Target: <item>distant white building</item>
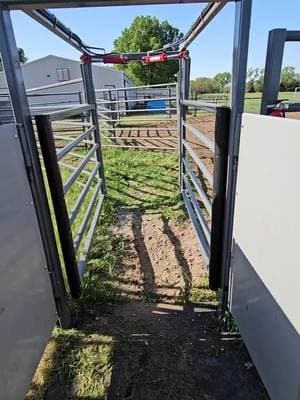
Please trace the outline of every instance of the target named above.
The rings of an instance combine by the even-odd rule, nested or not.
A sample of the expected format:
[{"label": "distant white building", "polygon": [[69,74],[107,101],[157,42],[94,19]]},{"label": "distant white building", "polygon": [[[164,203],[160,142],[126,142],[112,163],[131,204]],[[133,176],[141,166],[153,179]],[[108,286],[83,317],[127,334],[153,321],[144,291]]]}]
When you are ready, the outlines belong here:
[{"label": "distant white building", "polygon": [[[79,92],[83,91],[82,82],[71,82],[81,78],[80,61],[65,58],[52,55],[49,55],[42,58],[25,63],[21,66],[26,89],[30,89],[29,93],[29,104],[34,105],[49,103],[59,103],[64,102],[68,103],[72,102],[79,103]],[[135,83],[122,72],[112,68],[95,65],[92,65],[93,77],[95,89],[102,89],[130,87],[135,86]],[[0,71],[0,94],[7,93],[8,90],[4,72]],[[135,91],[127,91],[126,96],[129,100],[136,98]],[[44,93],[53,93],[53,96],[39,97],[34,95]],[[69,93],[65,95],[56,95],[59,93]],[[48,88],[46,86],[55,84],[55,86]],[[35,91],[31,89],[37,88]]]}]

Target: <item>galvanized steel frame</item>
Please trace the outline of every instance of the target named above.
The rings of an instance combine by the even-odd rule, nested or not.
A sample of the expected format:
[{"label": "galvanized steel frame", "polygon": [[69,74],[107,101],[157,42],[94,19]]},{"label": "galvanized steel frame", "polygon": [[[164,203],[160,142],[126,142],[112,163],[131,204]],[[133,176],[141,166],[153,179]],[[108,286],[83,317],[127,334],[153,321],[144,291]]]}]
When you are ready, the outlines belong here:
[{"label": "galvanized steel frame", "polygon": [[[268,106],[272,105],[277,98],[280,87],[281,74],[285,44],[287,42],[300,42],[300,31],[289,31],[285,29],[274,29],[269,31],[268,40],[267,52],[265,64],[265,73],[263,91],[261,105],[261,114],[268,114]],[[295,103],[296,104],[289,104],[289,111],[300,111],[299,104]]]},{"label": "galvanized steel frame", "polygon": [[0,27],[1,31],[0,40],[0,52],[10,94],[14,117],[18,130],[21,144],[24,156],[24,161],[27,171],[39,224],[48,268],[53,288],[53,292],[56,303],[59,321],[63,327],[71,327],[71,316],[68,304],[67,296],[63,278],[59,256],[56,244],[54,231],[45,187],[42,174],[32,123],[20,66],[18,52],[9,11],[5,10],[0,10]]},{"label": "galvanized steel frame", "polygon": [[[202,252],[202,256],[209,269],[209,284],[211,289],[215,289],[222,288],[222,269],[224,221],[224,208],[226,187],[228,152],[228,142],[230,111],[229,107],[220,106],[189,100],[190,63],[186,60],[182,60],[180,64],[179,79],[178,83],[179,91],[178,107],[179,161],[180,192],[196,233]],[[214,113],[216,118],[215,123],[215,136],[213,141],[197,129],[190,123],[186,122],[187,111],[188,107],[196,108],[206,112]],[[186,135],[186,130],[192,133],[200,142],[214,153],[214,169],[212,175],[205,164],[197,153],[188,142]],[[211,202],[200,180],[193,171],[192,167],[187,157],[190,157],[203,176],[209,183],[213,191],[213,197]],[[194,187],[201,201],[198,201],[192,187]],[[201,208],[201,202],[205,208],[207,214],[206,216]],[[211,218],[211,231],[209,228],[207,220]]]}]

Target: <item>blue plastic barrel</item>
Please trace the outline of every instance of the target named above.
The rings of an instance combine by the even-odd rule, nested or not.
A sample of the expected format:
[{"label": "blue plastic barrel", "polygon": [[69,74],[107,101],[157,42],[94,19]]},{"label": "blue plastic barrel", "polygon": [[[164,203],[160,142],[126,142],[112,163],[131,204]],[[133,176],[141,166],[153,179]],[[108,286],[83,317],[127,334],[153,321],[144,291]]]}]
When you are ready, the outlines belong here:
[{"label": "blue plastic barrel", "polygon": [[146,109],[154,111],[152,112],[154,113],[165,113],[166,111],[166,101],[162,100],[149,100],[146,105]]}]

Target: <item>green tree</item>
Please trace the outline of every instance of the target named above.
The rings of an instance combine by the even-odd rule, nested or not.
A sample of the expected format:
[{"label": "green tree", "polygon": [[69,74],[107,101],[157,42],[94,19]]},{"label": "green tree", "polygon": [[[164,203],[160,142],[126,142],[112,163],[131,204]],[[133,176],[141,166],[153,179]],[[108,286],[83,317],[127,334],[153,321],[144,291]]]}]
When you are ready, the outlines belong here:
[{"label": "green tree", "polygon": [[260,69],[258,68],[249,68],[247,72],[247,83],[246,88],[247,92],[255,92],[255,83],[259,77],[260,75]]},{"label": "green tree", "polygon": [[226,89],[226,88],[231,81],[231,74],[228,72],[224,72],[216,74],[213,79],[216,90],[220,93],[223,93]]},{"label": "green tree", "polygon": [[216,88],[215,83],[213,79],[208,77],[200,77],[193,80],[190,82],[191,86],[191,91],[197,95],[200,94],[214,93],[216,92]]},{"label": "green tree", "polygon": [[[19,60],[21,64],[25,63],[28,59],[25,55],[24,49],[22,48],[18,48]],[[4,70],[3,69],[2,61],[0,57],[0,71]]]},{"label": "green tree", "polygon": [[[166,44],[171,43],[181,38],[183,34],[176,28],[171,26],[168,21],[160,22],[156,17],[146,16],[137,16],[134,20],[130,27],[123,30],[121,36],[114,41],[114,51],[119,53],[144,52],[161,49]],[[127,65],[120,65],[116,67],[122,70],[138,84],[152,84],[169,82],[174,81],[176,73],[178,72],[178,61],[173,60],[167,62],[145,65],[137,61],[131,62]],[[176,46],[168,50],[177,50]]]},{"label": "green tree", "polygon": [[263,91],[264,77],[264,69],[259,69],[258,77],[257,78],[255,82],[254,81],[254,86],[255,92],[261,92]]},{"label": "green tree", "polygon": [[287,66],[282,69],[281,76],[281,81],[280,90],[283,91],[294,91],[296,87],[300,85],[299,75],[300,74],[296,73],[295,67],[291,66]]}]

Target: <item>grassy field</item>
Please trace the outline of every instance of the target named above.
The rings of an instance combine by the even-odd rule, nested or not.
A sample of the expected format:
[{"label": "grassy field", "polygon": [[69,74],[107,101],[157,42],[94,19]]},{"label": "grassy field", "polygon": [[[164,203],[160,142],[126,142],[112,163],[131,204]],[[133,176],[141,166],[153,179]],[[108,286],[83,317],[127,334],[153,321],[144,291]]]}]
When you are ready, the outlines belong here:
[{"label": "grassy field", "polygon": [[[261,100],[262,93],[246,93],[245,98],[245,112],[252,113],[258,113],[260,112],[260,108]],[[278,98],[281,99],[285,99],[292,102],[296,101],[300,101],[300,95],[298,92],[296,95],[296,99],[295,97],[295,93],[293,92],[280,92]],[[225,96],[229,98],[229,96],[228,95],[220,94],[206,94],[205,96],[206,98],[211,96],[212,98],[216,98],[220,97],[222,98]],[[226,105],[229,105],[229,100],[227,100]]]}]

